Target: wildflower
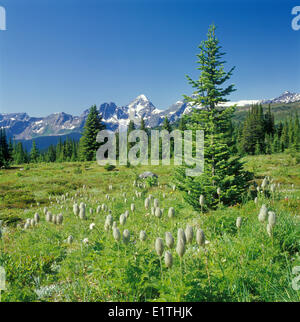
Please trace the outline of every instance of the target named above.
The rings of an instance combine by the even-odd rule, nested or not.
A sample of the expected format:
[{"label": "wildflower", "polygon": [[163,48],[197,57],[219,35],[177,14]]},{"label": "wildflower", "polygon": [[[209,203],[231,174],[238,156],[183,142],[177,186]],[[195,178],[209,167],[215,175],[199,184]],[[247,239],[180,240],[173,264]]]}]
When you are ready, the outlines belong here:
[{"label": "wildflower", "polygon": [[264,222],[266,219],[268,210],[265,204],[263,204],[260,210],[258,217],[258,219],[260,222]]},{"label": "wildflower", "polygon": [[73,236],[71,234],[69,237],[68,235],[67,242],[68,244],[72,244],[73,240]]},{"label": "wildflower", "polygon": [[271,225],[268,223],[266,227],[267,232],[270,237],[272,237],[272,229],[273,229]]},{"label": "wildflower", "polygon": [[162,216],[162,213],[160,208],[158,206],[155,210],[155,216],[159,218]]},{"label": "wildflower", "polygon": [[168,216],[169,218],[173,218],[175,214],[175,209],[172,207],[170,207],[168,211]]},{"label": "wildflower", "polygon": [[193,228],[189,225],[187,225],[185,232],[186,239],[187,243],[192,243],[193,237]]},{"label": "wildflower", "polygon": [[53,221],[52,220],[52,213],[49,211],[47,211],[46,217],[46,221],[49,222]]},{"label": "wildflower", "polygon": [[182,258],[185,252],[185,244],[182,239],[179,239],[177,244],[176,251],[179,257]]},{"label": "wildflower", "polygon": [[275,226],[276,222],[276,214],[274,212],[270,211],[268,213],[268,223],[271,228],[273,228]]},{"label": "wildflower", "polygon": [[202,208],[204,205],[204,196],[202,195],[200,195],[199,199],[199,203]]},{"label": "wildflower", "polygon": [[177,237],[179,241],[181,239],[185,245],[186,243],[186,236],[184,230],[181,228],[178,229]]},{"label": "wildflower", "polygon": [[198,245],[200,246],[204,246],[205,244],[205,235],[202,229],[197,229],[196,236],[196,240]]},{"label": "wildflower", "polygon": [[163,253],[164,248],[163,241],[161,238],[157,238],[155,242],[155,248],[157,255],[161,257]]},{"label": "wildflower", "polygon": [[56,222],[58,224],[62,224],[63,222],[63,216],[61,213],[57,215]]},{"label": "wildflower", "polygon": [[88,238],[84,238],[83,240],[83,244],[86,244],[86,246],[89,242]]},{"label": "wildflower", "polygon": [[89,229],[92,230],[95,228],[95,223],[91,223],[89,226]]},{"label": "wildflower", "polygon": [[267,188],[268,181],[266,177],[265,177],[262,182],[261,186],[262,190],[265,190],[266,186]]},{"label": "wildflower", "polygon": [[133,202],[131,205],[131,211],[134,212],[135,210],[135,204]]},{"label": "wildflower", "polygon": [[126,221],[126,217],[123,213],[122,215],[121,213],[120,217],[119,221],[120,219],[120,224],[123,225],[125,225]]},{"label": "wildflower", "polygon": [[44,213],[45,216],[47,214],[48,210],[47,206],[46,208],[45,206],[43,211]]},{"label": "wildflower", "polygon": [[146,198],[144,203],[145,209],[148,209],[149,205],[149,200],[150,199]]},{"label": "wildflower", "polygon": [[156,197],[154,200],[154,206],[155,208],[159,207],[159,201]]},{"label": "wildflower", "polygon": [[34,218],[35,222],[38,223],[39,223],[40,219],[40,217],[38,213],[35,213]]},{"label": "wildflower", "polygon": [[218,186],[217,191],[218,196],[220,196],[221,192],[220,186],[219,188]]},{"label": "wildflower", "polygon": [[236,226],[239,230],[242,224],[242,217],[237,217],[236,222]]},{"label": "wildflower", "polygon": [[129,216],[129,211],[127,209],[124,214],[126,218],[127,220]]},{"label": "wildflower", "polygon": [[56,224],[57,222],[57,217],[58,216],[54,215],[52,217],[52,223]]},{"label": "wildflower", "polygon": [[123,242],[126,244],[128,244],[130,240],[130,233],[128,229],[125,229],[123,232]]},{"label": "wildflower", "polygon": [[108,215],[107,215],[105,223],[110,227],[112,227],[113,222],[113,218],[110,214]]},{"label": "wildflower", "polygon": [[77,203],[76,202],[73,206],[73,212],[75,216],[78,216],[79,214],[79,208]]},{"label": "wildflower", "polygon": [[121,238],[121,234],[118,228],[114,228],[113,231],[113,236],[116,241],[119,242]]},{"label": "wildflower", "polygon": [[117,228],[117,223],[118,222],[114,221],[112,226],[113,230],[115,228]]},{"label": "wildflower", "polygon": [[165,264],[167,268],[171,268],[173,264],[173,258],[171,252],[167,251],[165,253]]},{"label": "wildflower", "polygon": [[143,229],[141,232],[140,230],[140,236],[139,234],[140,241],[145,241],[147,237],[146,233]]},{"label": "wildflower", "polygon": [[99,205],[96,210],[96,213],[99,214],[101,210],[101,206]]},{"label": "wildflower", "polygon": [[171,233],[170,232],[166,232],[165,237],[167,247],[171,249],[172,248],[174,247],[174,239]]}]

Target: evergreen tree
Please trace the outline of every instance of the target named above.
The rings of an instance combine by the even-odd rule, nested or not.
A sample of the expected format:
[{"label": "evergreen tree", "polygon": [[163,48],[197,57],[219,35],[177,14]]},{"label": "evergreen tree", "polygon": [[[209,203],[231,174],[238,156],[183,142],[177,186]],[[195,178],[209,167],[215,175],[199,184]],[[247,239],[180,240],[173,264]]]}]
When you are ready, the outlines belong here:
[{"label": "evergreen tree", "polygon": [[4,128],[0,128],[0,166],[3,167],[8,167],[11,159],[9,148],[7,141],[6,133]]},{"label": "evergreen tree", "polygon": [[163,123],[162,128],[163,130],[167,130],[169,133],[172,132],[172,129],[169,121],[167,117],[168,116],[166,116]]},{"label": "evergreen tree", "polygon": [[204,130],[204,171],[202,175],[194,177],[187,177],[185,171],[187,167],[181,167],[177,169],[175,177],[179,189],[186,192],[185,199],[196,208],[199,208],[199,196],[204,194],[207,206],[215,206],[218,202],[217,188],[220,187],[222,192],[221,199],[225,204],[231,204],[241,201],[244,193],[246,192],[251,175],[245,171],[239,157],[231,157],[227,143],[227,133],[234,111],[234,107],[222,108],[218,106],[219,103],[229,101],[225,98],[234,90],[234,85],[230,85],[225,88],[220,87],[231,77],[234,67],[228,72],[224,72],[222,56],[221,47],[218,40],[215,35],[215,26],[213,25],[209,28],[208,35],[208,39],[202,42],[199,47],[201,51],[197,56],[199,59],[199,69],[201,72],[199,80],[195,81],[188,77],[189,81],[196,90],[192,97],[185,96],[185,99],[195,105],[202,105],[204,109],[194,109],[192,113],[189,117],[187,127],[192,130]]},{"label": "evergreen tree", "polygon": [[146,130],[145,123],[143,117],[141,117],[141,121],[140,130],[141,130],[145,131]]},{"label": "evergreen tree", "polygon": [[39,154],[39,152],[36,145],[36,143],[33,139],[32,146],[30,154],[30,162],[34,163],[38,162]]},{"label": "evergreen tree", "polygon": [[101,131],[105,129],[105,125],[102,122],[102,118],[99,114],[96,105],[93,105],[90,109],[84,128],[83,134],[80,140],[80,159],[83,161],[90,161],[95,160],[97,151],[101,144],[96,141],[97,134]]}]

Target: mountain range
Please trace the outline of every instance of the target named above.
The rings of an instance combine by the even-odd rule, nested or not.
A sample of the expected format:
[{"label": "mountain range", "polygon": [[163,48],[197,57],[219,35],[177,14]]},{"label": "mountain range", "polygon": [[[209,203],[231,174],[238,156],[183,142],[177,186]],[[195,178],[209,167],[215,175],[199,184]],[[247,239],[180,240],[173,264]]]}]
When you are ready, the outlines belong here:
[{"label": "mountain range", "polygon": [[[43,137],[44,145],[47,142],[46,137],[52,137],[50,141],[53,142],[54,137],[67,137],[70,135],[74,137],[80,136],[88,114],[88,110],[86,110],[79,116],[75,116],[62,112],[49,115],[45,117],[31,117],[26,113],[18,113],[0,114],[0,127],[4,127],[8,136],[13,137],[17,140],[30,140]],[[191,112],[193,106],[184,100],[179,100],[168,108],[164,110],[157,109],[147,97],[143,93],[126,106],[117,106],[114,102],[104,103],[99,106],[99,111],[102,116],[102,120],[106,125],[108,129],[115,130],[121,126],[127,125],[130,119],[134,119],[138,123],[142,117],[148,127],[156,127],[161,125],[166,116],[172,124],[175,122],[183,115]],[[227,102],[221,105],[226,106],[235,104],[240,107],[244,107],[255,103],[270,104],[282,103],[286,104],[300,101],[300,94],[285,91],[278,97],[273,99],[259,100],[243,100],[236,102]]]}]

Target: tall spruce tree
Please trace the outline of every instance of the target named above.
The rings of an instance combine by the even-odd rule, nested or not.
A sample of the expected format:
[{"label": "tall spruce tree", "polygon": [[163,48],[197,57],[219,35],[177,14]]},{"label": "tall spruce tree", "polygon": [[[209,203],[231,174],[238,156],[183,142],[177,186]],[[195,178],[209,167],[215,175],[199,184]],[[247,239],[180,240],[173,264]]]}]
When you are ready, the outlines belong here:
[{"label": "tall spruce tree", "polygon": [[97,151],[100,145],[96,140],[98,132],[105,129],[105,125],[102,122],[102,118],[99,114],[96,105],[93,105],[90,109],[84,128],[83,134],[80,140],[80,159],[83,161],[90,161],[95,160]]},{"label": "tall spruce tree", "polygon": [[33,163],[34,163],[38,162],[39,154],[39,152],[36,145],[36,143],[33,139],[32,146],[30,153],[30,162]]},{"label": "tall spruce tree", "polygon": [[6,133],[4,128],[0,128],[0,166],[3,167],[8,167],[10,162],[11,157],[10,155],[9,146],[7,140]]},{"label": "tall spruce tree", "polygon": [[224,71],[222,56],[221,47],[215,33],[215,26],[211,25],[207,35],[208,38],[200,44],[200,54],[197,55],[199,67],[197,68],[201,71],[199,79],[195,81],[188,76],[189,83],[196,89],[192,97],[185,96],[185,99],[195,105],[201,105],[204,109],[194,109],[188,119],[187,128],[191,130],[204,130],[204,171],[200,176],[192,177],[187,176],[185,171],[187,166],[181,167],[176,170],[175,179],[179,189],[185,191],[185,198],[194,208],[199,209],[199,199],[200,195],[204,195],[206,202],[206,206],[215,206],[218,202],[219,198],[217,192],[218,186],[221,190],[221,201],[226,204],[232,204],[241,201],[243,195],[247,189],[251,174],[243,170],[243,165],[238,157],[232,157],[228,148],[227,141],[227,134],[234,111],[234,107],[222,108],[217,104],[228,101],[225,97],[235,90],[234,85],[230,85],[224,88],[220,87],[231,78],[234,67],[228,72]]}]

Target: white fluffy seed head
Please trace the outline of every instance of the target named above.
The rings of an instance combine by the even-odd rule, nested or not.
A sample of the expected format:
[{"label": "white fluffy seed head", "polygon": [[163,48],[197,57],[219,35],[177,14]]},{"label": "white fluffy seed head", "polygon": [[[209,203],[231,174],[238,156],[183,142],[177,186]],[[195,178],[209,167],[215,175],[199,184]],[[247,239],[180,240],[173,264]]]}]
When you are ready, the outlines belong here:
[{"label": "white fluffy seed head", "polygon": [[221,192],[221,188],[219,187],[218,186],[217,191],[218,196],[220,196]]},{"label": "white fluffy seed head", "polygon": [[43,210],[44,214],[45,215],[46,215],[48,211],[48,208],[46,207],[45,206]]},{"label": "white fluffy seed head", "polygon": [[140,234],[139,237],[140,241],[145,241],[147,237],[146,233],[143,229],[141,232],[140,230]]},{"label": "white fluffy seed head", "polygon": [[200,195],[199,200],[199,202],[200,206],[204,206],[204,195]]},{"label": "white fluffy seed head", "polygon": [[193,239],[193,230],[192,226],[188,225],[187,226],[185,231],[186,239],[187,243],[192,243]]},{"label": "white fluffy seed head", "polygon": [[105,221],[108,226],[111,227],[112,227],[113,222],[113,218],[112,215],[108,214],[110,215],[107,215],[106,220],[107,221]]},{"label": "white fluffy seed head", "polygon": [[179,227],[177,235],[177,239],[179,240],[181,239],[185,245],[186,243],[186,236],[184,231],[181,227],[180,229]]},{"label": "white fluffy seed head", "polygon": [[272,228],[275,226],[276,222],[276,215],[273,211],[269,211],[268,214],[268,223],[271,227]]},{"label": "white fluffy seed head", "polygon": [[113,230],[115,228],[117,228],[117,223],[118,222],[114,221],[112,226]]},{"label": "white fluffy seed head", "polygon": [[123,214],[121,214],[119,220],[120,220],[120,224],[123,225],[125,225],[126,221],[126,216]]},{"label": "white fluffy seed head", "polygon": [[121,238],[121,234],[118,228],[114,228],[113,231],[113,236],[115,240],[119,242]]},{"label": "white fluffy seed head", "polygon": [[35,222],[38,223],[39,223],[40,219],[40,217],[38,213],[35,213],[34,218]]},{"label": "white fluffy seed head", "polygon": [[52,217],[52,223],[56,224],[57,222],[57,217],[58,216],[54,215]]},{"label": "white fluffy seed head", "polygon": [[126,218],[127,220],[129,216],[129,211],[127,209],[124,214]]},{"label": "white fluffy seed head", "polygon": [[268,182],[267,178],[264,178],[262,182],[261,186],[263,190],[267,187]]},{"label": "white fluffy seed head", "polygon": [[165,253],[165,264],[167,268],[171,268],[173,264],[173,258],[171,252],[167,251]]},{"label": "white fluffy seed head", "polygon": [[161,238],[157,238],[155,242],[155,249],[158,256],[162,256],[164,248],[163,240]]},{"label": "white fluffy seed head", "polygon": [[179,239],[177,243],[176,251],[179,257],[182,258],[185,252],[185,244],[182,239]]},{"label": "white fluffy seed head", "polygon": [[199,246],[204,246],[205,244],[205,235],[202,229],[197,229],[196,236],[196,241]]},{"label": "white fluffy seed head", "polygon": [[76,202],[73,206],[73,212],[75,216],[78,216],[79,214],[79,207],[77,203]]},{"label": "white fluffy seed head", "polygon": [[258,203],[258,199],[259,198],[255,197],[254,202],[256,205]]},{"label": "white fluffy seed head", "polygon": [[97,206],[96,213],[99,214],[101,210],[101,206],[99,206],[101,205]]},{"label": "white fluffy seed head", "polygon": [[71,234],[69,237],[68,235],[67,242],[68,244],[72,244],[73,240],[73,236]]},{"label": "white fluffy seed head", "polygon": [[273,227],[268,223],[266,227],[267,232],[270,237],[272,237],[272,231]]},{"label": "white fluffy seed head", "polygon": [[162,214],[161,210],[158,206],[156,209],[155,207],[155,216],[159,218],[161,218]]},{"label": "white fluffy seed head", "polygon": [[130,240],[130,233],[128,229],[125,229],[123,232],[123,242],[126,244],[128,244]]},{"label": "white fluffy seed head", "polygon": [[170,232],[166,232],[165,237],[167,247],[171,249],[172,248],[174,247],[174,239],[171,233]]},{"label": "white fluffy seed head", "polygon": [[159,201],[156,197],[154,200],[154,206],[155,208],[159,207]]},{"label": "white fluffy seed head", "polygon": [[169,218],[173,218],[175,214],[175,209],[172,207],[170,207],[168,211],[168,216]]},{"label": "white fluffy seed head", "polygon": [[135,210],[135,204],[133,202],[131,205],[131,211],[134,212]]},{"label": "white fluffy seed head", "polygon": [[151,207],[151,214],[154,215],[155,215],[155,207]]},{"label": "white fluffy seed head", "polygon": [[148,209],[149,208],[149,204],[150,202],[148,198],[146,198],[144,203],[145,209]]},{"label": "white fluffy seed head", "polygon": [[92,230],[95,228],[95,223],[91,223],[89,226],[89,229]]},{"label": "white fluffy seed head", "polygon": [[242,217],[237,217],[236,222],[236,226],[239,230],[242,224]]},{"label": "white fluffy seed head", "polygon": [[86,219],[85,207],[80,207],[79,216],[79,218],[83,220]]},{"label": "white fluffy seed head", "polygon": [[30,225],[27,221],[24,226],[25,231],[26,230],[29,229]]},{"label": "white fluffy seed head", "polygon": [[63,222],[63,216],[61,213],[57,215],[57,220],[56,218],[57,224],[60,224],[60,226]]},{"label": "white fluffy seed head", "polygon": [[265,204],[263,204],[260,209],[259,215],[258,216],[258,220],[261,222],[265,222],[267,217],[268,210]]},{"label": "white fluffy seed head", "polygon": [[52,214],[49,210],[46,215],[46,220],[47,222],[51,222],[52,220]]}]

